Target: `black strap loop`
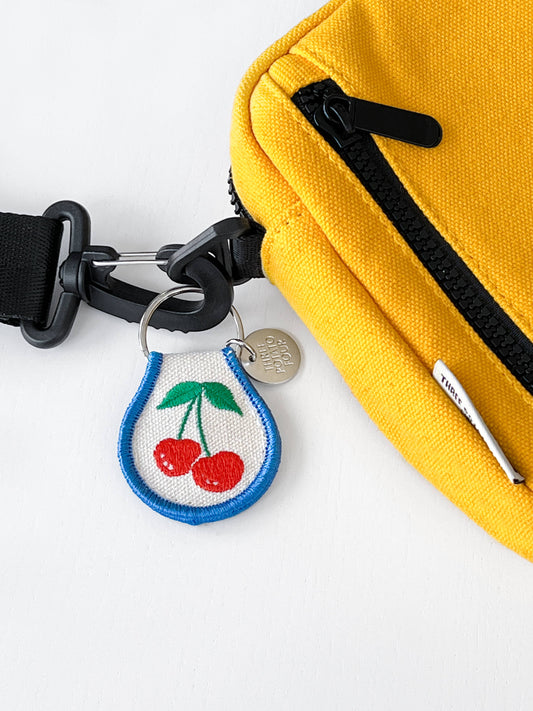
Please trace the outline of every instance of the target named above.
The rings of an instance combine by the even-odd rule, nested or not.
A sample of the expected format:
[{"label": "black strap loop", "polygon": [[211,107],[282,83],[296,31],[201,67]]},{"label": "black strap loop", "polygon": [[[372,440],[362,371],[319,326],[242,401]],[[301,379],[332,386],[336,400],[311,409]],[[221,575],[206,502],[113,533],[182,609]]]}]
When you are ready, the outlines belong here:
[{"label": "black strap loop", "polygon": [[9,213],[0,213],[0,322],[17,325],[22,321],[28,321],[43,326],[47,321],[55,283],[63,228],[61,221],[49,218],[20,215]]},{"label": "black strap loop", "polygon": [[261,247],[265,232],[260,226],[254,223],[256,228],[255,234],[249,236],[237,238],[231,241],[230,247],[233,265],[233,276],[236,282],[238,281],[242,282],[252,278],[262,278],[265,276],[262,268],[261,253]]}]

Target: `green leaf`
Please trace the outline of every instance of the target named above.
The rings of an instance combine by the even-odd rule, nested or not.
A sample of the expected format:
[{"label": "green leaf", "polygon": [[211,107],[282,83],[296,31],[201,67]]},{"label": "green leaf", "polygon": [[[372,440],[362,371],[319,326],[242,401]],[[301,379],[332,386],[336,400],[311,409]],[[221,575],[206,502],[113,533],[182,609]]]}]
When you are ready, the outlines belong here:
[{"label": "green leaf", "polygon": [[164,409],[178,406],[185,403],[195,400],[202,392],[202,386],[199,382],[189,381],[177,385],[167,392],[166,396],[157,408],[158,409]]},{"label": "green leaf", "polygon": [[213,406],[219,409],[233,411],[242,416],[242,411],[236,402],[229,388],[223,384],[218,382],[205,382],[201,384],[206,397]]}]

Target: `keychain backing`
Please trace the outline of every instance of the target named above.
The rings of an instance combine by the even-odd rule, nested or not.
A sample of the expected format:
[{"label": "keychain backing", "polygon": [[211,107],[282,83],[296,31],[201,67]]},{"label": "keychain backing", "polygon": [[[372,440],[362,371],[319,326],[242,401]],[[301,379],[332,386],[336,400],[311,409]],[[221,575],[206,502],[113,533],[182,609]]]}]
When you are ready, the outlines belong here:
[{"label": "keychain backing", "polygon": [[[193,525],[214,521],[235,515],[255,503],[269,487],[279,467],[281,452],[281,439],[271,412],[251,383],[233,349],[228,346],[216,351],[169,354],[149,352],[146,343],[146,329],[151,315],[166,298],[194,290],[187,287],[176,287],[161,295],[152,302],[141,322],[140,338],[143,351],[148,354],[148,364],[143,380],[124,417],[119,437],[118,455],[123,472],[131,488],[148,505],[160,514]],[[240,338],[236,342],[242,341],[242,322],[233,308]]]}]

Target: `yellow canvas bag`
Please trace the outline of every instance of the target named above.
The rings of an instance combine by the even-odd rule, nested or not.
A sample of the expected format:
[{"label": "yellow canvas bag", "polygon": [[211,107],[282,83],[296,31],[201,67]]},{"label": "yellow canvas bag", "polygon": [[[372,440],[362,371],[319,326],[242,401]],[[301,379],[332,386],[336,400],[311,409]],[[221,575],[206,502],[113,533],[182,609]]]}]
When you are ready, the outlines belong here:
[{"label": "yellow canvas bag", "polygon": [[[261,248],[262,269],[296,309],[375,422],[409,462],[489,533],[523,556],[533,561],[533,304],[531,285],[533,269],[533,112],[531,99],[533,56],[533,5],[523,0],[503,4],[494,0],[458,0],[421,3],[417,0],[333,0],[266,51],[246,73],[235,102],[231,146],[234,184],[244,207],[267,230]],[[513,484],[475,427],[463,415],[465,391],[523,483]],[[458,381],[449,380],[447,393],[432,375],[436,363],[443,361]]]}]

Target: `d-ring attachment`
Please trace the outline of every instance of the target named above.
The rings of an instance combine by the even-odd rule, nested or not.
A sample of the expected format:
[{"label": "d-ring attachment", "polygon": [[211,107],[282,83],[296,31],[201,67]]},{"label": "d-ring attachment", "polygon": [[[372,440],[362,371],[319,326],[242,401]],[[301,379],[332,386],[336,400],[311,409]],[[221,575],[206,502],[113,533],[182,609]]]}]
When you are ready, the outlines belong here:
[{"label": "d-ring attachment", "polygon": [[[161,305],[168,299],[186,294],[203,294],[202,290],[196,287],[188,286],[177,286],[163,292],[154,298],[149,304],[140,321],[139,328],[139,343],[144,355],[148,358],[150,354],[147,342],[147,331],[149,323],[154,314]],[[244,327],[240,316],[234,306],[231,306],[230,311],[236,326],[237,332],[237,341],[244,342]]]}]

